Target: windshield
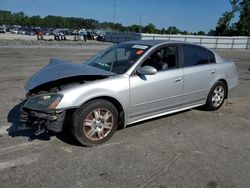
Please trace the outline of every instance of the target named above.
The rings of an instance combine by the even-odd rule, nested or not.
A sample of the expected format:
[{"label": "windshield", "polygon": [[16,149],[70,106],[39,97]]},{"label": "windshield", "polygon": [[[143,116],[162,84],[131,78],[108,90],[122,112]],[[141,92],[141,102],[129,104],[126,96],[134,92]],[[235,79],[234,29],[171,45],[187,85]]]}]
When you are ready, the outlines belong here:
[{"label": "windshield", "polygon": [[145,45],[125,44],[120,44],[115,46],[101,52],[86,62],[86,64],[94,67],[112,72],[116,73],[117,74],[122,74],[126,72],[149,48],[150,47]]}]

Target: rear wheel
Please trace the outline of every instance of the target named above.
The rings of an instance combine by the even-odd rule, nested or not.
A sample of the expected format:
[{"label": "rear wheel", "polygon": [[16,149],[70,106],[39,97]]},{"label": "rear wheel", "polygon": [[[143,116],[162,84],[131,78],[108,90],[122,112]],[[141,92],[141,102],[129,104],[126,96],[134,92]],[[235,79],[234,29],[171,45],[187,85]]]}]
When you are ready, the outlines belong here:
[{"label": "rear wheel", "polygon": [[225,99],[227,90],[226,86],[223,82],[219,81],[215,83],[215,84],[211,89],[207,98],[207,100],[205,106],[206,109],[211,111],[219,109],[223,104]]},{"label": "rear wheel", "polygon": [[101,99],[88,102],[74,112],[73,119],[72,133],[78,141],[82,144],[86,146],[92,146],[106,142],[115,132],[118,126],[118,113],[114,105],[108,101]]}]

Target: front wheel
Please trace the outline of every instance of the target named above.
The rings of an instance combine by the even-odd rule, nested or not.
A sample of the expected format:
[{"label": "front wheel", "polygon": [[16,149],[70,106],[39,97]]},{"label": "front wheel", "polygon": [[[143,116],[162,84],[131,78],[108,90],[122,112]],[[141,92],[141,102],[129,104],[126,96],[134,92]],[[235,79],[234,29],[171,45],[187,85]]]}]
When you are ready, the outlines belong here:
[{"label": "front wheel", "polygon": [[215,84],[211,89],[207,98],[207,100],[205,106],[206,109],[212,111],[219,109],[223,104],[225,99],[227,90],[226,86],[223,82],[219,81],[215,83]]},{"label": "front wheel", "polygon": [[72,132],[76,139],[82,144],[86,146],[92,146],[106,142],[115,132],[118,126],[118,113],[114,105],[108,101],[101,99],[96,100],[92,101],[86,103],[80,108],[75,111],[73,115],[73,121]]}]

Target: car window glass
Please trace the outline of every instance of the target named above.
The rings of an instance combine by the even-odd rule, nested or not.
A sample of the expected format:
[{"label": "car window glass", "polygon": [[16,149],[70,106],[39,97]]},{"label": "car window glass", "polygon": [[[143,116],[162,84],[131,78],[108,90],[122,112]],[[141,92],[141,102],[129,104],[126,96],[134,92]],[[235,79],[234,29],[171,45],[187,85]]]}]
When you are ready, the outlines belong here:
[{"label": "car window glass", "polygon": [[130,55],[131,55],[131,51],[127,50],[124,48],[118,48],[116,52],[117,54],[117,60],[119,61],[123,61],[129,59]]},{"label": "car window glass", "polygon": [[147,65],[155,67],[157,70],[158,71],[167,70],[178,67],[177,66],[177,47],[175,46],[167,46],[169,47],[164,47],[159,49],[154,52],[143,62],[142,67]]},{"label": "car window glass", "polygon": [[209,62],[208,56],[208,52],[207,49],[197,46],[192,45],[188,45],[184,44],[183,46],[182,44],[182,48],[184,59],[184,65],[185,67],[197,65],[208,64]]},{"label": "car window glass", "polygon": [[103,64],[115,61],[115,51],[111,51],[103,55],[100,59],[100,64]]},{"label": "car window glass", "polygon": [[122,61],[129,59],[130,55],[131,55],[131,51],[129,51],[124,48],[117,48],[116,51],[110,51],[110,52],[106,54],[101,58],[102,62],[107,63],[107,62]]},{"label": "car window glass", "polygon": [[97,68],[113,72],[118,74],[122,74],[126,72],[146,51],[150,48],[150,46],[144,45],[124,44],[120,44],[103,51],[96,55],[86,62],[88,65],[93,66]]}]

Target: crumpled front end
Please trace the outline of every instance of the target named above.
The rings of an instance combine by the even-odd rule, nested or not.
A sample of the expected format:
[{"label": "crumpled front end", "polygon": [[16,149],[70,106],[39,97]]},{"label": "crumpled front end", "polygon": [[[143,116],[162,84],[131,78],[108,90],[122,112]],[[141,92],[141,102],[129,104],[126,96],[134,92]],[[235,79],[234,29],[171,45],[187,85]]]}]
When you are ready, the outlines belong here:
[{"label": "crumpled front end", "polygon": [[[25,88],[28,92],[26,96],[27,96],[27,100],[22,109],[21,110],[21,121],[26,123],[26,126],[37,127],[37,131],[36,134],[39,134],[47,130],[55,132],[61,132],[65,121],[66,111],[65,109],[58,109],[56,108],[59,104],[63,96],[60,92],[61,91],[79,86],[80,85],[88,82],[107,78],[116,74],[114,73],[83,64],[79,64],[55,59],[51,59],[50,63],[44,67],[36,73],[30,78],[26,84]],[[62,108],[71,108],[70,104],[68,107],[63,106]]]},{"label": "crumpled front end", "polygon": [[55,109],[56,107],[59,103],[63,96],[59,94],[42,94],[44,95],[39,95],[32,97],[29,98],[21,109],[21,113],[20,120],[21,121],[25,123],[27,127],[32,127],[37,129],[36,133],[34,134],[38,135],[46,131],[52,131],[57,133],[62,131],[63,126],[65,119],[66,112],[65,110],[61,110]]},{"label": "crumpled front end", "polygon": [[61,132],[63,127],[66,112],[64,111],[43,112],[34,111],[34,110],[23,107],[21,110],[21,112],[20,121],[25,123],[27,127],[37,128],[36,135],[38,135],[48,130],[56,133]]}]

